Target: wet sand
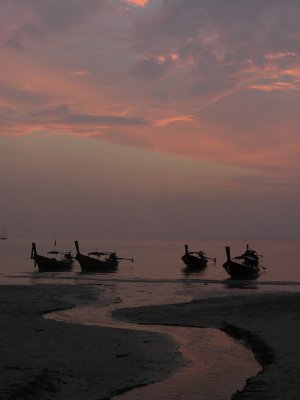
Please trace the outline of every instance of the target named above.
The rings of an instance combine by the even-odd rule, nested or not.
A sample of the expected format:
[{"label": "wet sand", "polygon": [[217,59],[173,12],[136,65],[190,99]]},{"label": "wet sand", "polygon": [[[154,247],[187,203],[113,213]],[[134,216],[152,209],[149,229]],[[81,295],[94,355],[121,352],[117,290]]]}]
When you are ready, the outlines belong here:
[{"label": "wet sand", "polygon": [[98,290],[85,286],[45,285],[35,286],[0,286],[0,316],[1,320],[0,341],[0,400],[52,399],[97,400],[108,399],[131,388],[161,380],[181,365],[182,361],[176,345],[167,335],[156,334],[149,332],[125,330],[70,324],[41,318],[43,314],[52,311],[90,303],[99,296]]},{"label": "wet sand", "polygon": [[[98,290],[88,286],[38,285],[36,286],[0,286],[0,310],[1,320],[0,343],[0,399],[68,399],[103,400],[134,387],[161,380],[180,366],[182,362],[175,343],[167,336],[161,334],[142,331],[131,331],[63,323],[42,318],[43,314],[52,311],[90,303],[101,295]],[[198,300],[190,303],[171,305],[117,310],[114,315],[128,321],[144,323],[220,328],[242,341],[254,351],[263,367],[262,372],[255,377],[249,379],[243,391],[233,395],[233,399],[274,400],[299,400],[298,390],[300,386],[299,355],[300,323],[300,293],[271,293],[269,294],[247,294],[238,296]]]}]

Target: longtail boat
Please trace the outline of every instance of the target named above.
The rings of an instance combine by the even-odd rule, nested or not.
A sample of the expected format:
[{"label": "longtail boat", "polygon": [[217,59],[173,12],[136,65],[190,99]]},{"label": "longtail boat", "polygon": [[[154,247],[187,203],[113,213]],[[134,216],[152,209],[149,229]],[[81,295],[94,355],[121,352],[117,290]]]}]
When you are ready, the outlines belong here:
[{"label": "longtail boat", "polygon": [[49,272],[70,271],[72,268],[74,260],[72,256],[70,251],[65,252],[61,252],[54,250],[47,252],[47,256],[43,256],[37,253],[36,244],[32,242],[31,257],[34,261],[34,267],[38,267],[39,272]]},{"label": "longtail boat", "polygon": [[204,251],[189,251],[188,246],[189,245],[185,244],[185,253],[181,258],[182,260],[188,268],[192,269],[202,269],[206,267],[209,259],[214,261],[215,262],[216,262],[216,258],[212,258],[208,257]]},{"label": "longtail boat", "polygon": [[80,265],[82,272],[112,272],[117,270],[119,262],[119,260],[128,260],[133,262],[133,258],[129,258],[117,257],[116,252],[100,252],[96,250],[91,252],[86,255],[82,254],[79,249],[79,245],[78,241],[75,241],[76,255],[75,257]]},{"label": "longtail boat", "polygon": [[256,279],[261,275],[262,269],[267,269],[259,264],[261,255],[258,255],[256,251],[250,249],[247,244],[247,249],[243,254],[232,259],[231,254],[230,247],[228,246],[225,247],[227,258],[226,262],[222,265],[231,278],[236,280],[243,279]]}]

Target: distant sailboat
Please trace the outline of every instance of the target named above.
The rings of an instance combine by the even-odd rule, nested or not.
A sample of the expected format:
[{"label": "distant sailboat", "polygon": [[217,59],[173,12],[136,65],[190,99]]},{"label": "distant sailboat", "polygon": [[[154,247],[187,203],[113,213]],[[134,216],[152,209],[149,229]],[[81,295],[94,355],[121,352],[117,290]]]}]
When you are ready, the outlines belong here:
[{"label": "distant sailboat", "polygon": [[3,225],[2,235],[0,236],[0,240],[7,240],[6,231],[5,233],[5,228]]}]

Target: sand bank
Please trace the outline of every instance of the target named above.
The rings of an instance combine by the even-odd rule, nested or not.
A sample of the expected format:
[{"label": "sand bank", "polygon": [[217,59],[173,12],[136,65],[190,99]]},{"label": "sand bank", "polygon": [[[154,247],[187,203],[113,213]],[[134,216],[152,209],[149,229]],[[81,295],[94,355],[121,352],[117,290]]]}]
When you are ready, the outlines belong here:
[{"label": "sand bank", "polygon": [[243,342],[253,350],[262,366],[262,371],[255,377],[249,378],[243,390],[233,395],[232,399],[237,400],[245,399],[262,400],[299,400],[300,376],[300,351],[299,347],[300,339],[300,293],[270,293],[268,294],[250,294],[237,296],[198,300],[190,303],[129,309],[122,309],[115,312],[113,316],[129,321],[142,323],[176,325],[199,327],[213,327],[221,329]]},{"label": "sand bank", "polygon": [[98,290],[85,286],[43,285],[35,286],[0,286],[0,400],[51,399],[96,400],[107,399],[129,388],[160,380],[182,363],[177,349],[177,345],[166,336],[149,332],[123,330],[63,323],[42,318],[42,314],[54,310],[71,307],[75,304],[87,304],[99,296]]}]

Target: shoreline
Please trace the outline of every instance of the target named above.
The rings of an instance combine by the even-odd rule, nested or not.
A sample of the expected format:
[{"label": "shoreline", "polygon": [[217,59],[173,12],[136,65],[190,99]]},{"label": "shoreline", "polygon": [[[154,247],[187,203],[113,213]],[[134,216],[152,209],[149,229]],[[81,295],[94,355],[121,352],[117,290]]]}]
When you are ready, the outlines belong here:
[{"label": "shoreline", "polygon": [[[101,296],[101,290],[92,286],[48,285],[19,286],[13,285],[1,285],[0,290],[0,311],[2,328],[0,334],[0,399],[84,399],[108,400],[116,395],[137,387],[160,381],[183,365],[177,344],[167,335],[144,331],[137,331],[72,324],[41,318],[47,313],[80,305],[90,304]],[[298,347],[300,332],[299,319],[300,293],[272,293],[264,294],[260,293],[196,300],[188,303],[118,309],[112,314],[119,319],[137,323],[212,328],[217,328],[240,341],[254,352],[263,368],[257,375],[248,379],[244,388],[232,395],[231,399],[238,400],[248,399],[257,400],[297,400],[300,377],[297,373],[300,359]]]}]

